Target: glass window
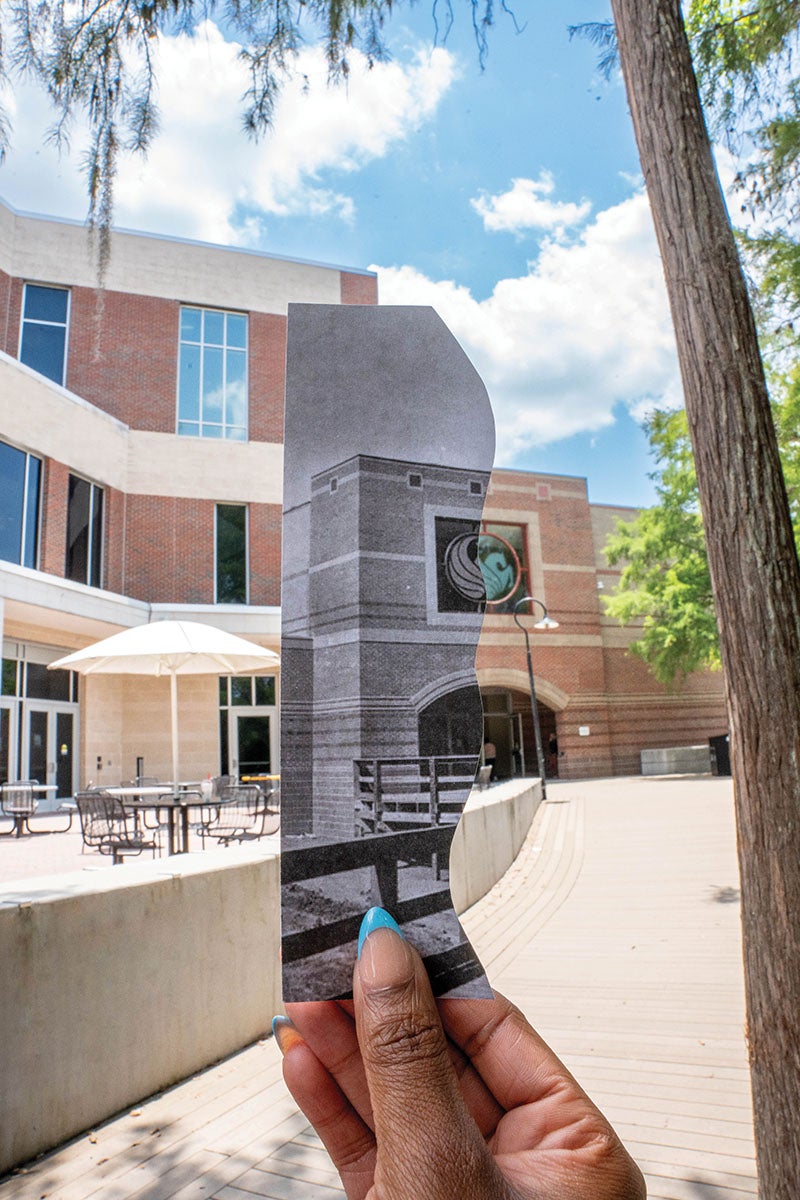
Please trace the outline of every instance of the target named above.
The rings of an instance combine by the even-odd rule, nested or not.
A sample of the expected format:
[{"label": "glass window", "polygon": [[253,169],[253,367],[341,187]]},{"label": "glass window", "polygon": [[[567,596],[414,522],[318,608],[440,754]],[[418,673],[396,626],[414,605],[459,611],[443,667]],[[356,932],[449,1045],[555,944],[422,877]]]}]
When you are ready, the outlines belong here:
[{"label": "glass window", "polygon": [[527,526],[514,524],[483,523],[480,541],[479,557],[487,588],[487,612],[492,613],[513,613],[515,604],[528,593]]},{"label": "glass window", "polygon": [[5,659],[2,660],[2,694],[8,696],[17,696],[17,660]]},{"label": "glass window", "polygon": [[19,357],[22,362],[58,384],[63,385],[65,380],[66,353],[69,304],[69,293],[66,289],[26,283],[24,291]]},{"label": "glass window", "polygon": [[235,706],[252,706],[253,702],[252,693],[252,682],[251,677],[231,677],[231,704]]},{"label": "glass window", "polygon": [[243,505],[216,505],[216,603],[248,603],[247,507]]},{"label": "glass window", "polygon": [[65,574],[68,579],[98,587],[102,587],[103,511],[103,489],[77,476],[70,475],[68,489],[67,536]]},{"label": "glass window", "polygon": [[26,666],[26,680],[25,693],[28,698],[70,702],[72,698],[72,673],[67,670],[50,670],[43,664],[28,662]]},{"label": "glass window", "polygon": [[180,318],[177,421],[178,433],[183,435],[240,440],[247,440],[247,319],[245,315],[209,309],[182,307]]},{"label": "glass window", "polygon": [[254,681],[255,705],[275,706],[275,676],[255,676]]},{"label": "glass window", "polygon": [[35,569],[38,564],[39,517],[41,498],[42,460],[0,441],[0,559]]},{"label": "glass window", "polygon": [[477,561],[479,523],[474,520],[444,517],[436,517],[435,524],[438,612],[443,613],[474,613],[482,611],[485,594],[483,579]]}]

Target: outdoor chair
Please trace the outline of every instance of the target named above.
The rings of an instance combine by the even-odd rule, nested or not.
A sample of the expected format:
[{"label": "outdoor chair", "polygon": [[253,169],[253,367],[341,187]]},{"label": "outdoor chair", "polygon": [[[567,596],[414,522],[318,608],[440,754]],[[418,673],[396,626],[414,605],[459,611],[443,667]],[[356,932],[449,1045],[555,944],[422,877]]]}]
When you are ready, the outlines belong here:
[{"label": "outdoor chair", "polygon": [[75,797],[80,817],[84,845],[103,854],[111,856],[114,864],[121,864],[125,856],[139,855],[145,850],[151,850],[154,856],[162,850],[158,837],[148,838],[133,814],[127,813],[120,798],[101,791],[79,793]]},{"label": "outdoor chair", "polygon": [[228,784],[222,786],[219,794],[222,802],[214,812],[211,820],[206,827],[205,835],[216,839],[223,845],[229,845],[231,841],[257,840],[266,833],[267,803],[259,787],[254,784]]},{"label": "outdoor chair", "polygon": [[[212,805],[201,804],[198,809],[198,819],[192,825],[200,835],[203,846],[211,825],[215,822],[220,807],[216,804]],[[223,789],[236,781],[228,774],[212,777],[210,794],[207,794],[207,798],[215,802],[220,800]]]},{"label": "outdoor chair", "polygon": [[5,836],[12,833],[19,837],[26,831],[31,832],[28,822],[29,818],[35,813],[37,805],[33,790],[38,784],[38,780],[25,780],[16,782],[7,782],[2,785],[1,800],[3,814],[13,819],[13,828]]}]

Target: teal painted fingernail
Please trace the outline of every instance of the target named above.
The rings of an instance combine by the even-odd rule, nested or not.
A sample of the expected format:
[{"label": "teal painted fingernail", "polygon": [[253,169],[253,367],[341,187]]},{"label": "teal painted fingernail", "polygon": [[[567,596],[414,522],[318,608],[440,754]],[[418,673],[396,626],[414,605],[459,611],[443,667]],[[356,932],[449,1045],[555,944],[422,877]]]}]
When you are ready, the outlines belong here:
[{"label": "teal painted fingernail", "polygon": [[364,943],[369,934],[379,928],[389,928],[404,939],[402,931],[397,923],[387,911],[379,907],[373,907],[365,915],[360,928],[358,942],[358,955],[360,959]]}]

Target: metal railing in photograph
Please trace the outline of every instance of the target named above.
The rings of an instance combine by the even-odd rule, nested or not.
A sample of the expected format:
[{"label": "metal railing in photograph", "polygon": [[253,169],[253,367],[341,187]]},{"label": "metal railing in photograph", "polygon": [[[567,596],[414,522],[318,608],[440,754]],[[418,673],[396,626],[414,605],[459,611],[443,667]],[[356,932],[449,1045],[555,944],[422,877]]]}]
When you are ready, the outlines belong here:
[{"label": "metal railing in photograph", "polygon": [[474,782],[478,761],[477,755],[441,755],[421,757],[397,757],[354,760],[354,782],[357,807],[356,816],[365,833],[388,832],[401,828],[434,826],[457,823],[468,794]]},{"label": "metal railing in photograph", "polygon": [[[456,827],[454,823],[409,831],[368,836],[345,842],[333,842],[310,846],[283,847],[281,858],[281,881],[283,886],[368,867],[374,867],[378,895],[373,900],[390,911],[400,924],[450,909],[452,905],[448,884],[435,885],[431,890],[404,900],[399,899],[398,873],[401,866],[417,863],[428,865],[433,861],[447,864]],[[357,940],[363,912],[316,927],[286,934],[282,940],[282,958],[285,965]],[[469,945],[462,944],[440,953],[425,956],[426,967],[434,982],[439,977],[448,981],[448,986],[467,982],[476,977],[475,961]]]}]

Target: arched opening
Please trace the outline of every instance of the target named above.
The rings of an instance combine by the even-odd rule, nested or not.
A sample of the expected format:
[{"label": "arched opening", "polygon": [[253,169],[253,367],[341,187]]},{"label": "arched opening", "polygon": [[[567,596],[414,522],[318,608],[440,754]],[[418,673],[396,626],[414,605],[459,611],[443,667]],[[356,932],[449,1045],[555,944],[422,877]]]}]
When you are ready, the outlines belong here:
[{"label": "arched opening", "polygon": [[[484,714],[484,739],[496,747],[495,779],[505,779],[521,776],[536,776],[537,764],[534,728],[529,693],[510,688],[486,687],[481,690]],[[537,704],[546,774],[548,778],[558,778],[558,758],[556,716],[555,711],[539,700]]]},{"label": "arched opening", "polygon": [[426,706],[419,714],[419,756],[464,755],[479,755],[482,743],[482,713],[480,693],[477,687],[471,686],[457,689],[441,696]]}]

